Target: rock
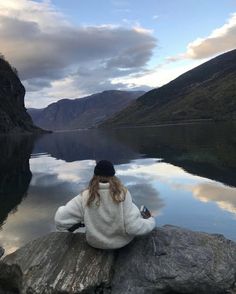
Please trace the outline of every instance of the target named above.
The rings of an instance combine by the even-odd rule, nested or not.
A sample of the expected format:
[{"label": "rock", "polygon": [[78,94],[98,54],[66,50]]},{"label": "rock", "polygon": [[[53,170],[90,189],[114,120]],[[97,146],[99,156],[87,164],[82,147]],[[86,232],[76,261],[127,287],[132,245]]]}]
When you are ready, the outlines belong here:
[{"label": "rock", "polygon": [[24,103],[25,89],[17,75],[16,70],[12,68],[8,62],[0,55],[0,133],[16,133],[20,132],[35,133],[40,133],[44,131],[34,125],[31,118],[27,112],[25,108]]},{"label": "rock", "polygon": [[19,291],[22,287],[22,273],[19,266],[14,264],[12,265],[7,265],[4,263],[0,262],[0,294],[4,294],[19,293]]},{"label": "rock", "polygon": [[221,235],[212,235],[204,233],[195,232],[185,229],[172,226],[165,226],[153,232],[147,237],[140,238],[121,250],[116,261],[115,270],[112,282],[112,293],[130,293],[140,294],[147,293],[207,293],[223,293],[232,288],[236,280],[236,243],[226,239]]},{"label": "rock", "polygon": [[53,233],[33,241],[3,259],[4,264],[8,266],[15,265],[19,267],[23,274],[21,282],[22,286],[21,293],[39,294],[60,293],[110,293],[118,294],[133,293],[137,294],[156,293],[183,293],[204,294],[231,293],[235,292],[236,270],[236,243],[226,239],[221,235],[213,235],[196,232],[173,226],[165,226],[155,230],[149,235],[137,238],[127,246],[119,250],[100,250],[90,247],[86,242],[84,234],[58,233]]},{"label": "rock", "polygon": [[0,246],[0,259],[4,254],[5,250]]},{"label": "rock", "polygon": [[86,243],[85,234],[77,233],[79,234],[65,233],[52,233],[46,236],[31,242],[20,249],[4,258],[4,262],[9,265],[14,264],[19,265],[23,273],[23,283],[22,293],[72,293],[79,293],[89,291],[88,293],[100,293],[99,290],[102,287],[108,294],[111,281],[112,266],[114,262],[114,255],[112,251],[107,251],[95,249],[91,247]]}]

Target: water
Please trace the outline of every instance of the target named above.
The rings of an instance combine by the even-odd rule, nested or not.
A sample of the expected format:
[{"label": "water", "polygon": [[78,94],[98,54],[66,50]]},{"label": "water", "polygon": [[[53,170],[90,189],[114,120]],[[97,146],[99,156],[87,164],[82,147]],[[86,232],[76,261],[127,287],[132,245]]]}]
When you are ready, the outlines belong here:
[{"label": "water", "polygon": [[9,254],[27,242],[42,235],[55,230],[53,220],[56,209],[78,194],[83,189],[87,186],[89,180],[92,175],[96,160],[105,159],[111,160],[115,165],[117,175],[129,189],[137,206],[144,204],[154,213],[158,225],[171,224],[181,226],[195,230],[223,234],[236,242],[236,124],[206,124],[170,126],[150,128],[139,128],[119,129],[110,131],[94,130],[48,134],[38,138],[32,138],[27,136],[0,138],[1,154],[0,164],[1,168],[0,187],[0,245],[4,247]]}]

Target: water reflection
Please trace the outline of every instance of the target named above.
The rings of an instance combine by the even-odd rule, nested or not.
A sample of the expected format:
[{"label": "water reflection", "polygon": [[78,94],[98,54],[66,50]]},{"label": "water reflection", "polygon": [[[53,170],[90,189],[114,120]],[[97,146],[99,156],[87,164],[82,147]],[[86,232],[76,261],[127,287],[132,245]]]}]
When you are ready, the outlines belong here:
[{"label": "water reflection", "polygon": [[[88,176],[92,170],[91,161],[68,163],[44,155],[44,156],[37,158],[31,158],[30,163],[31,169],[33,176],[27,193],[28,195],[20,205],[16,214],[10,215],[0,234],[0,242],[8,254],[27,242],[39,236],[55,230],[54,225],[54,215],[57,208],[79,193],[79,191],[87,186]],[[70,170],[70,175],[67,179],[67,170]]]},{"label": "water reflection", "polygon": [[164,161],[183,168],[190,173],[222,182],[232,186],[236,186],[236,179],[235,175],[236,167],[236,123],[206,123],[208,124],[185,125],[172,126],[149,128],[149,127],[128,129],[107,130],[107,135],[128,146],[140,154],[144,154],[148,157],[157,158],[162,158]]},{"label": "water reflection", "polygon": [[47,134],[39,139],[34,149],[34,153],[47,153],[56,158],[71,162],[79,160],[95,159],[97,160],[105,158],[112,161],[116,164],[126,163],[133,159],[145,157],[150,158],[162,158],[164,161],[183,168],[190,173],[222,182],[232,186],[236,186],[236,179],[235,175],[236,165],[236,123],[219,123],[210,123],[206,124],[171,126],[151,128],[146,127],[142,128],[119,129],[113,130],[94,130],[74,132]]},{"label": "water reflection", "polygon": [[45,153],[50,154],[53,158],[61,159],[65,161],[70,162],[81,160],[94,159],[98,160],[106,158],[116,164],[120,163],[124,163],[132,159],[134,159],[140,156],[132,147],[127,146],[125,142],[121,142],[115,138],[110,136],[106,134],[100,130],[90,130],[88,131],[83,131],[71,132],[47,134],[41,137],[40,138],[35,146],[34,151],[35,154]]},{"label": "water reflection", "polygon": [[[8,252],[12,251],[32,239],[54,230],[54,214],[57,208],[86,188],[92,175],[96,160],[105,158],[114,162],[118,176],[131,192],[135,203],[139,206],[143,204],[149,207],[156,217],[158,225],[172,224],[209,232],[222,233],[229,238],[236,240],[236,233],[234,229],[236,222],[236,189],[222,184],[224,183],[236,186],[235,172],[236,162],[236,142],[233,133],[235,129],[216,125],[189,126],[162,128],[123,129],[110,131],[102,130],[48,134],[38,139],[35,144],[29,167],[29,159],[33,144],[32,140],[0,141],[3,155],[0,162],[1,166],[1,197],[0,218],[1,222],[5,221],[0,236],[0,243]],[[6,216],[16,206],[18,212]],[[22,199],[27,192],[27,198]]]},{"label": "water reflection", "polygon": [[33,138],[26,136],[22,137],[18,136],[14,136],[8,137],[2,136],[0,139],[0,149],[1,149],[0,166],[0,227],[7,217],[9,211],[16,212],[17,206],[22,200],[26,195],[27,190],[32,176],[29,166],[29,160],[33,147]]},{"label": "water reflection", "polygon": [[214,201],[220,208],[226,211],[230,212],[236,216],[236,188],[226,187],[218,183],[203,183],[193,187],[192,191],[194,196],[195,197],[204,202]]}]

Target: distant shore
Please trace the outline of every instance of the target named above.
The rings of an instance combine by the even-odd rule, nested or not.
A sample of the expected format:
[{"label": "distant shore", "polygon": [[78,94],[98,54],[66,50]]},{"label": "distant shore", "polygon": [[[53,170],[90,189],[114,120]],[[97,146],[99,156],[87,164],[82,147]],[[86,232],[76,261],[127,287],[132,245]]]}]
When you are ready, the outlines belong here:
[{"label": "distant shore", "polygon": [[94,128],[105,129],[112,129],[129,128],[133,128],[158,127],[172,126],[179,125],[189,125],[198,123],[211,122],[218,123],[235,122],[236,120],[217,120],[217,121],[213,119],[195,119],[193,120],[175,121],[168,121],[161,123],[161,122],[157,124],[139,125],[128,125],[112,126],[112,125],[109,127],[105,126],[99,127],[99,126]]}]

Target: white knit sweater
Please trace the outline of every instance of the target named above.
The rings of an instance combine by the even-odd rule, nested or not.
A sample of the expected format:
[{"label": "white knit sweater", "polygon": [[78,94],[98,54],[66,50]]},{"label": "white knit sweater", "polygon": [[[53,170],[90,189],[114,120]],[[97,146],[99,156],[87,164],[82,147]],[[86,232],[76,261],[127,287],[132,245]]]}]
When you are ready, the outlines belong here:
[{"label": "white knit sweater", "polygon": [[89,194],[88,189],[71,200],[64,206],[59,207],[55,216],[55,223],[58,231],[65,231],[73,225],[81,221],[85,223],[86,231],[86,239],[89,244],[94,247],[104,249],[113,249],[122,247],[129,243],[135,236],[147,234],[155,228],[155,219],[151,217],[147,219],[143,219],[137,206],[133,202],[128,190],[124,201],[116,204],[112,199],[109,192],[109,183],[100,183],[99,185],[100,203],[98,207],[94,201],[90,206],[86,205]]}]

